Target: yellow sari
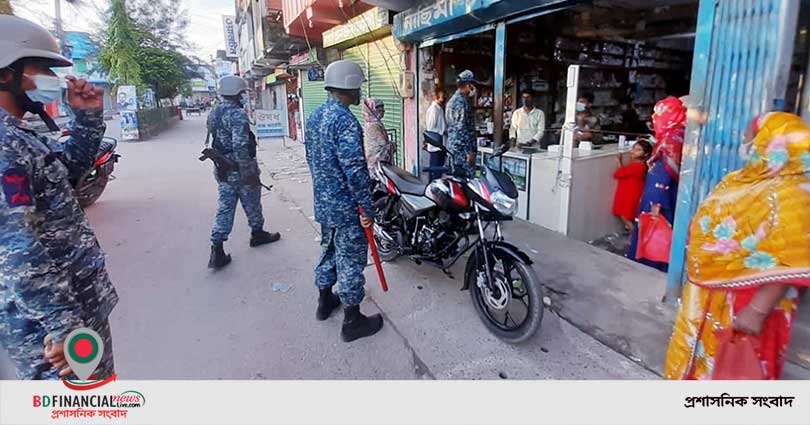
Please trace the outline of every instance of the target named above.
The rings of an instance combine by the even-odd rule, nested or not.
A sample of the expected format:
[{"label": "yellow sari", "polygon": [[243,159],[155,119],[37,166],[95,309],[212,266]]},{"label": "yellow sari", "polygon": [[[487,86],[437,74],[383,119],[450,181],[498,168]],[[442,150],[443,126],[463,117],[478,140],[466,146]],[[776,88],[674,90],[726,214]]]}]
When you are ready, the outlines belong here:
[{"label": "yellow sari", "polygon": [[718,346],[716,330],[731,329],[734,313],[746,307],[760,285],[783,284],[792,286],[765,321],[762,333],[756,337],[755,345],[764,376],[769,379],[778,379],[781,374],[798,296],[795,286],[810,286],[810,129],[794,114],[776,112],[759,117],[754,123],[755,134],[750,159],[742,169],[727,175],[701,204],[694,216],[690,229],[686,260],[689,281],[683,291],[682,302],[668,350],[665,368],[665,379],[711,379]]}]

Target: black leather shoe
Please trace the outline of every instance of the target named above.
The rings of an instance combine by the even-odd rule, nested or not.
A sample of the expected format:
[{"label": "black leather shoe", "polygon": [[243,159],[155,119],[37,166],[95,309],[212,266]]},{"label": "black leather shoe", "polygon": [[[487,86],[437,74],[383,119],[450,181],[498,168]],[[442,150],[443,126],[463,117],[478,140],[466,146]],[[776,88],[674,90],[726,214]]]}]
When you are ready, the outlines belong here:
[{"label": "black leather shoe", "polygon": [[323,321],[329,318],[331,314],[336,308],[340,306],[341,302],[338,296],[332,292],[331,288],[327,288],[325,289],[320,289],[317,311],[316,312],[316,319],[319,321]]},{"label": "black leather shoe", "polygon": [[368,317],[362,314],[359,310],[359,306],[345,306],[344,313],[344,321],[342,326],[341,335],[344,342],[350,342],[355,340],[373,335],[380,331],[383,326],[383,320],[380,314],[376,314]]}]

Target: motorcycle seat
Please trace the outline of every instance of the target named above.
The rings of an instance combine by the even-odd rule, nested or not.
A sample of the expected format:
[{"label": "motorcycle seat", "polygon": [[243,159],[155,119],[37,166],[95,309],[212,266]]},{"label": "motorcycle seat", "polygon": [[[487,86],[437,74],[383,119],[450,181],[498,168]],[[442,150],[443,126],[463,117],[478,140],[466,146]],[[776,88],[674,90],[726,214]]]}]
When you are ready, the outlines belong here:
[{"label": "motorcycle seat", "polygon": [[422,182],[419,178],[391,164],[382,164],[382,169],[386,177],[391,180],[400,192],[413,195],[424,195],[427,185],[428,184]]}]

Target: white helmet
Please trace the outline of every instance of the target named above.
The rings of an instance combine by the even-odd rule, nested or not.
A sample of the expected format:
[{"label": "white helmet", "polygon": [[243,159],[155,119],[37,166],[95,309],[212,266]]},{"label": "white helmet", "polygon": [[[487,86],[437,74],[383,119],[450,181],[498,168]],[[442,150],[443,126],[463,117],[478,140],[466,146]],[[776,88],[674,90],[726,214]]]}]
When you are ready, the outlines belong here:
[{"label": "white helmet", "polygon": [[248,90],[248,86],[247,81],[240,77],[236,76],[225,76],[220,79],[218,83],[218,91],[219,95],[224,96],[238,96],[243,92]]},{"label": "white helmet", "polygon": [[40,60],[50,67],[68,67],[74,65],[71,61],[62,55],[57,42],[46,29],[30,21],[11,15],[0,15],[0,26],[3,30],[3,36],[0,40],[0,68],[6,68],[19,60],[28,58]]},{"label": "white helmet", "polygon": [[327,89],[331,88],[335,89],[350,90],[360,89],[363,83],[367,81],[360,66],[349,60],[340,60],[330,64],[327,68],[324,75],[325,85]]}]

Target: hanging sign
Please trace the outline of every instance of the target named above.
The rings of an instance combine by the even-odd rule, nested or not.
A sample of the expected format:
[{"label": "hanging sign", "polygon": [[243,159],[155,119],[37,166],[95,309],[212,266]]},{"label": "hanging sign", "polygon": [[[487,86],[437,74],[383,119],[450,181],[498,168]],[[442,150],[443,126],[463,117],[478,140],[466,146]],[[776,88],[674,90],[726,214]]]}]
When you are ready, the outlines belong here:
[{"label": "hanging sign", "polygon": [[226,52],[226,57],[230,58],[234,58],[238,57],[238,42],[236,32],[236,20],[235,16],[222,15]]},{"label": "hanging sign", "polygon": [[324,79],[324,72],[323,68],[315,66],[312,66],[308,71],[308,81],[323,81]]},{"label": "hanging sign", "polygon": [[260,140],[265,139],[280,138],[288,135],[287,113],[283,110],[255,110],[256,132],[256,137]]},{"label": "hanging sign", "polygon": [[337,26],[329,30],[323,32],[322,36],[324,48],[333,46],[373,32],[389,25],[389,10],[376,7],[348,21],[346,24]]}]

